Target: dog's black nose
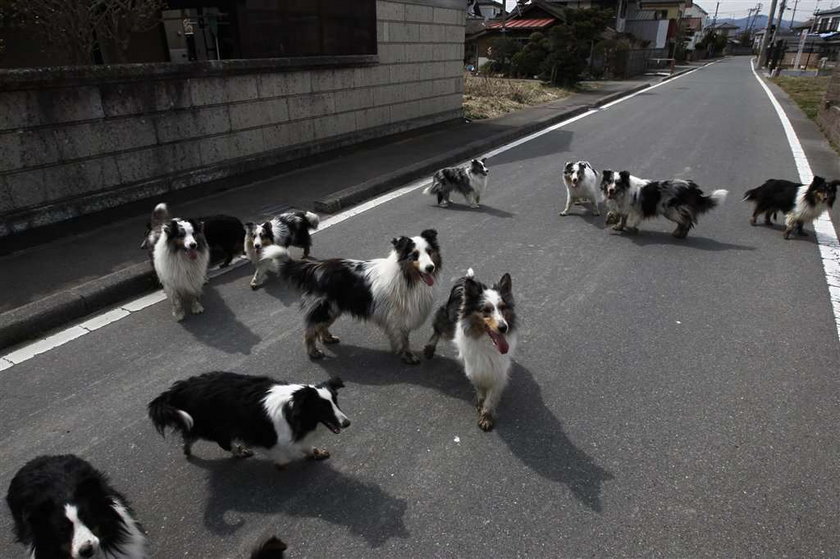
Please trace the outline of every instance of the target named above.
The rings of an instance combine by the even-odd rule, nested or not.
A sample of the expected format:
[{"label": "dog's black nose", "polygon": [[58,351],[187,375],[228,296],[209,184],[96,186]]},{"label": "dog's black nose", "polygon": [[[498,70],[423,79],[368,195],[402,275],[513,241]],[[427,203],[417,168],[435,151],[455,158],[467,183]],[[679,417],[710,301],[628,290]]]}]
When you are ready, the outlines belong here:
[{"label": "dog's black nose", "polygon": [[434,271],[435,267],[433,264],[431,264],[426,266],[425,270],[427,273],[431,273]]},{"label": "dog's black nose", "polygon": [[84,558],[89,558],[94,556],[95,550],[94,546],[90,543],[86,543],[79,548],[79,555]]},{"label": "dog's black nose", "polygon": [[345,419],[342,423],[340,427],[345,428],[349,427],[351,423],[349,419]]},{"label": "dog's black nose", "polygon": [[191,242],[188,244],[188,248],[193,249],[194,249],[197,247],[197,243],[195,242]]},{"label": "dog's black nose", "polygon": [[498,329],[500,333],[505,333],[507,332],[509,328],[506,322],[500,322],[498,325]]}]

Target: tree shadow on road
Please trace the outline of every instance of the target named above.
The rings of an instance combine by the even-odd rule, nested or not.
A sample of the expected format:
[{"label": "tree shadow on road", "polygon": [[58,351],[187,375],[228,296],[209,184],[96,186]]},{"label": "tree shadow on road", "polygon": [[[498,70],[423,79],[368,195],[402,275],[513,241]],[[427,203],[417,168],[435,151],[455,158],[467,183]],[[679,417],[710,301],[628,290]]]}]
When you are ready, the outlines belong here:
[{"label": "tree shadow on road", "polygon": [[657,245],[670,245],[693,249],[697,249],[707,251],[727,251],[731,250],[746,251],[752,251],[757,249],[753,246],[742,245],[723,242],[712,239],[689,234],[688,238],[682,239],[678,239],[674,237],[669,233],[657,231],[648,231],[642,230],[635,234],[623,232],[612,232],[617,236],[625,237],[638,246]]},{"label": "tree shadow on road", "polygon": [[210,460],[193,457],[189,462],[207,471],[209,496],[205,504],[203,519],[205,527],[215,534],[224,536],[234,533],[244,526],[245,520],[235,513],[254,513],[266,515],[284,514],[293,517],[315,518],[347,527],[352,534],[363,537],[371,547],[379,547],[393,537],[405,538],[410,535],[403,521],[407,507],[405,500],[391,496],[376,485],[349,476],[330,467],[328,463],[295,462],[281,472],[270,461],[257,457],[245,460],[229,458]]},{"label": "tree shadow on road", "polygon": [[218,349],[230,354],[250,354],[252,348],[260,342],[261,338],[240,321],[215,289],[206,286],[201,301],[205,309],[204,313],[200,315],[190,315],[180,324],[200,342]]},{"label": "tree shadow on road", "polygon": [[[566,485],[577,500],[596,512],[602,511],[601,495],[603,482],[615,479],[612,474],[598,465],[565,434],[562,424],[545,404],[539,384],[529,370],[516,363],[511,373],[511,380],[506,390],[499,408],[499,420],[495,431],[515,456],[534,472],[547,479]],[[337,357],[320,361],[330,376],[339,376],[345,381],[368,385],[390,385],[407,383],[433,389],[451,398],[462,400],[469,406],[474,406],[474,392],[459,363],[453,359],[438,356],[415,367],[403,365],[395,356],[387,352],[345,345],[331,346]]]}]

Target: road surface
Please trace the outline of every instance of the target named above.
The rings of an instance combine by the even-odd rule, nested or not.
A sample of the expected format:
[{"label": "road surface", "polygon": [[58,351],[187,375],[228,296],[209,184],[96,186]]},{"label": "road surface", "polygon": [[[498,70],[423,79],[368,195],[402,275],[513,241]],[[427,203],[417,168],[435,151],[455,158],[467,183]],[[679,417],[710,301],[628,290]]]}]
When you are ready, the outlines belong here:
[{"label": "road surface", "polygon": [[[411,368],[389,354],[382,332],[343,317],[332,330],[343,340],[325,361],[311,362],[304,354],[296,294],[276,281],[256,293],[249,290],[250,266],[216,278],[204,293],[205,314],[176,324],[163,302],[0,373],[0,422],[2,426],[1,487],[26,460],[43,453],[77,453],[107,472],[130,500],[148,532],[155,558],[242,558],[259,539],[275,533],[288,543],[290,558],[323,557],[809,556],[838,553],[837,511],[840,488],[840,346],[815,238],[783,242],[780,231],[748,226],[749,207],[739,201],[744,191],[771,177],[796,178],[790,149],[768,98],[741,57],[706,67],[490,158],[490,189],[479,212],[459,204],[444,210],[415,190],[316,234],[313,256],[371,258],[386,255],[392,237],[437,228],[445,262],[437,297],[443,302],[454,279],[470,267],[486,282],[511,271],[521,324],[515,370],[499,409],[498,429],[488,435],[476,428],[471,389],[448,346],[433,360]],[[176,439],[160,439],[146,417],[145,404],[176,379],[211,370],[227,370],[309,382],[339,375],[347,382],[340,401],[353,425],[340,435],[324,435],[333,458],[323,463],[301,463],[280,474],[264,459],[233,460],[211,443],[196,444],[192,463],[185,460]],[[672,224],[662,219],[644,223],[639,236],[616,235],[578,207],[574,216],[559,217],[565,194],[560,185],[562,163],[578,158],[647,178],[692,178],[708,191],[724,187],[732,192],[725,206],[704,216],[685,242],[671,239]],[[23,550],[11,542],[9,512],[0,513],[0,557],[21,556]],[[431,332],[428,325],[412,336],[418,350]]]}]

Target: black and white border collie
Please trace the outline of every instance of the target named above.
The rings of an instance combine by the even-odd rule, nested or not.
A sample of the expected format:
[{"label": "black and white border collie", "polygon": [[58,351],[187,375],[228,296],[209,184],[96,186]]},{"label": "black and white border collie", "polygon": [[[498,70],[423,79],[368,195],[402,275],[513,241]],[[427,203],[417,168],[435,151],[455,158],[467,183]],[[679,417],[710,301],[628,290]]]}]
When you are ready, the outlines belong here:
[{"label": "black and white border collie", "polygon": [[812,222],[826,211],[832,208],[837,195],[838,180],[827,182],[823,177],[815,176],[809,185],[781,179],[769,179],[759,187],[746,191],[743,201],[755,202],[755,208],[750,220],[750,225],[756,225],[757,217],[764,212],[766,225],[771,225],[771,216],[777,212],[784,212],[786,225],[784,235],[784,239],[789,239],[794,232],[801,236],[806,235],[803,229],[805,222]]},{"label": "black and white border collie", "polygon": [[[367,261],[343,259],[332,259],[320,261],[288,260],[282,263],[280,270],[283,277],[295,284],[303,291],[302,307],[305,321],[305,345],[308,355],[315,360],[325,355],[315,344],[319,340],[325,344],[339,343],[339,339],[330,333],[329,328],[338,317],[347,313],[360,320],[370,320],[383,329],[388,337],[393,351],[407,364],[416,364],[421,361],[410,348],[409,334],[424,323],[434,305],[434,284],[441,267],[441,255],[435,230],[429,229],[414,237],[403,236],[392,240],[393,248],[387,257]],[[266,251],[266,258],[273,258],[277,248]]]},{"label": "black and white border collie", "polygon": [[284,542],[275,536],[269,538],[258,547],[251,552],[250,559],[283,559],[287,546]]},{"label": "black and white border collie", "polygon": [[[243,224],[238,218],[228,215],[219,214],[210,216],[200,217],[195,220],[201,224],[205,238],[210,249],[210,264],[221,262],[220,269],[228,266],[234,258],[243,254]],[[151,261],[153,262],[154,248],[161,234],[163,226],[170,218],[169,209],[165,203],[160,203],[155,208],[151,218],[147,225],[144,240],[139,248],[147,250]]]},{"label": "black and white border collie", "polygon": [[573,203],[588,201],[591,205],[592,213],[597,216],[600,215],[599,204],[601,198],[601,194],[598,183],[598,174],[594,169],[589,162],[582,161],[576,162],[566,162],[563,171],[563,181],[567,191],[567,196],[565,208],[560,214],[562,217],[567,215]]},{"label": "black and white border collie", "polygon": [[433,323],[433,334],[424,349],[425,357],[431,358],[441,337],[454,341],[464,365],[466,375],[473,384],[477,394],[478,426],[486,432],[493,429],[495,422],[495,408],[508,381],[512,355],[517,342],[517,325],[511,277],[507,272],[491,288],[474,279],[473,269],[469,269],[466,276],[457,280],[452,289],[447,303],[437,310]]},{"label": "black and white border collie", "polygon": [[613,230],[626,230],[634,233],[638,231],[638,225],[642,220],[652,218],[660,215],[677,224],[677,228],[672,233],[675,238],[685,238],[692,227],[696,225],[698,215],[706,212],[724,202],[728,191],[720,189],[707,196],[694,182],[676,179],[657,181],[644,180],[633,176],[627,171],[617,172],[605,169],[602,173],[601,188],[608,203],[608,208],[619,215],[618,223],[613,226]]},{"label": "black and white border collie", "polygon": [[[258,288],[265,280],[267,272],[277,270],[277,263],[271,259],[263,259],[262,249],[273,245],[287,250],[291,246],[303,248],[303,257],[308,259],[312,243],[310,230],[317,229],[321,221],[317,214],[306,211],[285,212],[261,224],[256,224],[249,222],[245,224],[245,253],[255,267],[255,273],[250,283],[252,289]],[[288,258],[288,254],[278,252],[275,258]]]},{"label": "black and white border collie", "polygon": [[317,426],[321,423],[336,435],[351,423],[338,406],[337,391],[344,386],[340,379],[334,378],[316,385],[290,384],[264,376],[258,377],[228,372],[211,372],[176,382],[148,405],[148,413],[156,429],[163,435],[167,426],[179,432],[183,439],[183,451],[187,457],[191,456],[192,446],[197,440],[213,441],[236,457],[248,457],[253,455],[252,447],[262,449],[279,468],[294,460],[305,458],[320,460],[329,458],[329,452],[311,445]]},{"label": "black and white border collie", "polygon": [[485,164],[486,158],[480,160],[474,159],[464,166],[440,169],[433,174],[432,184],[424,189],[423,193],[429,195],[436,195],[439,207],[447,207],[451,202],[451,192],[458,192],[465,198],[472,208],[478,208],[481,197],[486,189],[489,172]]},{"label": "black and white border collie", "polygon": [[[172,306],[172,313],[176,320],[181,321],[185,316],[187,309],[195,315],[204,311],[200,299],[206,279],[210,255],[210,251],[200,223],[192,219],[171,218],[163,223],[153,249],[153,265],[158,278]],[[160,205],[154,209],[156,214],[160,211]]]},{"label": "black and white border collie", "polygon": [[39,456],[26,464],[14,475],[6,499],[14,521],[14,530],[17,541],[27,546],[29,555],[32,559],[78,559],[82,558],[137,559],[147,558],[146,538],[139,523],[134,519],[127,500],[109,484],[108,479],[85,460],[73,455]]}]

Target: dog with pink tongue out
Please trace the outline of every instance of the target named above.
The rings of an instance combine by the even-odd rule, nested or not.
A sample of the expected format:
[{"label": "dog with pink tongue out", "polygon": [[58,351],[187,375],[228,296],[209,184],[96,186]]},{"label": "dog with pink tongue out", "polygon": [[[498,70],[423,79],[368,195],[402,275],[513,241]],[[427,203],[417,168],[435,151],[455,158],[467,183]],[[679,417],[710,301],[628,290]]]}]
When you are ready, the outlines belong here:
[{"label": "dog with pink tongue out", "polygon": [[434,331],[424,350],[426,358],[432,358],[440,337],[453,341],[459,353],[459,358],[464,364],[465,373],[475,388],[477,397],[478,425],[484,431],[491,431],[495,424],[495,408],[507,383],[512,362],[511,357],[516,345],[516,319],[511,277],[506,272],[498,282],[490,287],[476,280],[471,267],[465,276],[457,280],[451,291],[447,303],[439,308],[434,317],[433,326]]}]

